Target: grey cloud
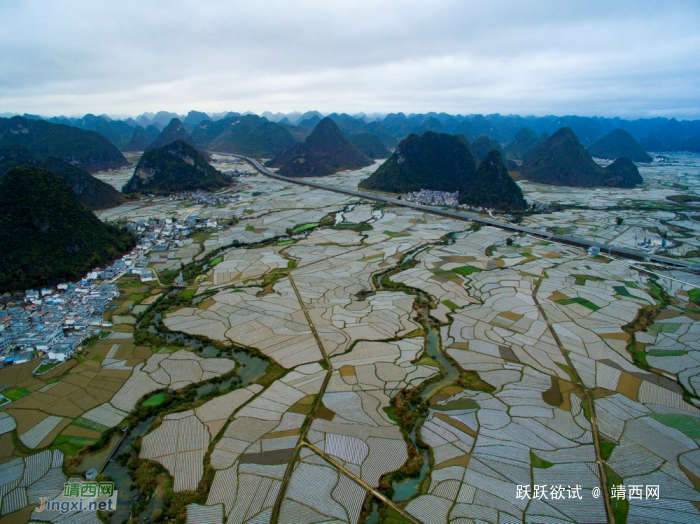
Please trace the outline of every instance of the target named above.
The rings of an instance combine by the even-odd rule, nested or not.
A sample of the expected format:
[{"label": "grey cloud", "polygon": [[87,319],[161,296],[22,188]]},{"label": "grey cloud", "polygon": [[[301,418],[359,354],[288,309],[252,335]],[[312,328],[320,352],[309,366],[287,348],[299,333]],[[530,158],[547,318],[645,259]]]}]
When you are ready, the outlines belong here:
[{"label": "grey cloud", "polygon": [[43,114],[134,113],[163,109],[184,112],[192,108],[210,111],[230,110],[421,111],[545,114],[700,117],[700,69],[699,4],[695,2],[594,2],[384,1],[337,2],[274,0],[264,2],[144,1],[99,2],[83,0],[32,1],[0,3],[0,57],[0,110]]}]

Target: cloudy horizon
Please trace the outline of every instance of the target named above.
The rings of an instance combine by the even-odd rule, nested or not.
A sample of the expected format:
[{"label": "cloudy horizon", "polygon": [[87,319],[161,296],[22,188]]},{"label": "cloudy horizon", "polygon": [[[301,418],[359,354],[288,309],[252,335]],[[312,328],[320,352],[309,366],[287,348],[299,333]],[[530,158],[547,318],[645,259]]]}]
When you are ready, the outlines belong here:
[{"label": "cloudy horizon", "polygon": [[336,3],[312,1],[286,1],[221,3],[180,0],[169,2],[90,2],[85,0],[44,2],[33,0],[0,3],[0,15],[5,22],[0,33],[0,52],[4,62],[0,74],[0,113],[59,115],[107,114],[124,116],[164,110],[184,114],[193,109],[213,113],[225,111],[281,112],[416,113],[555,115],[700,118],[700,33],[696,30],[700,17],[700,2],[637,2],[535,3],[438,0],[430,3],[405,1]]}]

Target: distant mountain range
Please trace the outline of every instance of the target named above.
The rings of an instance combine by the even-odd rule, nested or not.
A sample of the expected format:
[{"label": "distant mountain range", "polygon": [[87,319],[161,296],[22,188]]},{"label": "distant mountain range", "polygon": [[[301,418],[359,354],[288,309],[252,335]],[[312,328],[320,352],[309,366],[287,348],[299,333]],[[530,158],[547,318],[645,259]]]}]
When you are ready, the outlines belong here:
[{"label": "distant mountain range", "polygon": [[87,271],[119,256],[135,245],[135,239],[131,234],[112,225],[103,223],[89,210],[79,203],[75,194],[67,182],[58,175],[37,167],[24,166],[11,169],[0,178],[0,243],[3,247],[0,251],[0,292],[23,290],[82,277]]},{"label": "distant mountain range", "polygon": [[[493,114],[487,115],[452,115],[444,113],[368,115],[360,114],[333,113],[328,115],[347,136],[365,132],[375,133],[389,149],[395,147],[400,140],[411,134],[421,134],[427,131],[464,135],[471,143],[483,135],[489,137],[505,147],[515,140],[522,141],[523,136],[516,138],[517,133],[529,128],[537,137],[551,134],[561,127],[570,127],[585,146],[589,146],[613,130],[618,129],[626,131],[648,151],[686,150],[700,153],[700,120],[689,121],[664,118],[652,118],[633,120],[625,120],[618,118],[567,116],[549,116],[541,117]],[[133,129],[139,125],[145,129],[151,124],[161,130],[174,118],[178,118],[193,136],[195,128],[204,122],[255,115],[232,112],[209,114],[199,111],[190,111],[186,116],[164,111],[159,111],[121,120],[113,119],[106,115],[97,116],[89,114],[79,118],[51,117],[48,121],[96,131],[106,137],[121,150],[133,139]],[[319,111],[309,111],[305,113],[264,113],[258,118],[283,127],[301,142],[323,117]],[[28,119],[41,120],[38,115],[23,115]],[[506,157],[513,159],[512,152],[505,150]]]},{"label": "distant mountain range", "polygon": [[146,147],[145,151],[162,147],[179,140],[186,142],[192,146],[196,147],[195,143],[183,124],[177,117],[170,120],[170,121],[160,134]]},{"label": "distant mountain range", "polygon": [[366,156],[371,159],[375,159],[388,158],[391,153],[379,136],[370,132],[362,132],[348,136],[348,138],[352,144],[356,147]]},{"label": "distant mountain range", "polygon": [[505,148],[503,152],[508,159],[515,160],[522,160],[528,156],[538,145],[550,136],[546,133],[539,137],[533,130],[528,127],[526,127],[517,132],[512,140]]},{"label": "distant mountain range", "polygon": [[169,194],[174,192],[198,190],[215,190],[228,185],[230,181],[227,177],[210,165],[204,155],[188,143],[182,140],[178,140],[165,146],[148,150],[140,159],[131,178],[123,188],[123,193],[142,193]]},{"label": "distant mountain range", "polygon": [[[159,147],[176,140],[184,140],[200,150],[240,154],[268,159],[275,157],[303,143],[324,117],[320,112],[292,113],[263,113],[263,117],[248,113],[226,112],[210,114],[200,111],[191,111],[185,115],[164,111],[118,120],[105,115],[88,114],[80,118],[59,116],[46,119],[36,115],[0,119],[0,145],[18,144],[28,148],[36,158],[56,156],[93,172],[126,165],[126,160],[116,151],[143,151],[151,147]],[[333,121],[354,146],[369,158],[384,158],[402,140],[411,134],[421,135],[429,131],[465,136],[478,163],[493,149],[501,150],[509,170],[518,170],[518,164],[548,137],[562,127],[570,127],[584,147],[589,147],[592,155],[603,158],[627,157],[637,162],[648,161],[647,151],[683,150],[700,153],[700,120],[685,121],[663,118],[628,120],[609,118],[569,116],[523,117],[516,115],[452,115],[444,113],[368,115],[362,114],[332,113],[326,117]],[[299,163],[309,162],[310,171],[327,172],[303,148],[294,151]],[[76,135],[76,129],[92,135]],[[50,127],[49,122],[65,127]]]},{"label": "distant mountain range", "polygon": [[210,116],[203,112],[196,111],[192,110],[182,120],[183,124],[190,126],[195,126],[205,121],[211,121],[212,119]]},{"label": "distant mountain range", "polygon": [[[296,138],[282,125],[272,122],[254,115],[236,117],[230,117],[221,121],[209,123],[204,122],[199,125],[200,130],[204,125],[204,130],[200,133],[193,131],[193,137],[199,145],[211,151],[232,153],[261,158],[270,158],[292,147],[298,143]],[[198,140],[201,135],[209,135],[203,141]],[[220,129],[222,131],[216,134],[212,131]]]},{"label": "distant mountain range", "polygon": [[[119,149],[122,150],[129,142],[133,134],[133,128],[129,123],[119,120],[112,120],[102,116],[96,116],[92,114],[86,114],[83,118],[68,124],[84,130],[97,132],[106,138]],[[66,122],[57,122],[61,124]]]},{"label": "distant mountain range", "polygon": [[410,135],[399,144],[391,157],[370,176],[359,184],[359,188],[397,193],[405,193],[422,189],[453,192],[460,191],[459,203],[498,209],[524,209],[527,205],[520,188],[508,174],[499,151],[495,149],[486,154],[478,169],[468,143],[464,137],[429,131],[421,135]]},{"label": "distant mountain range", "polygon": [[26,148],[35,158],[44,159],[50,156],[55,156],[67,162],[78,165],[89,172],[122,167],[129,164],[117,148],[107,139],[99,133],[61,124],[56,124],[41,120],[37,120],[20,117],[14,117],[9,119],[0,118],[0,146],[11,145],[18,145]]},{"label": "distant mountain range", "polygon": [[643,182],[636,166],[627,158],[618,159],[606,168],[600,167],[580,143],[577,137],[570,128],[565,127],[555,132],[552,136],[542,143],[524,160],[520,172],[523,178],[536,182],[547,184],[580,187],[608,186],[613,187],[632,187]]},{"label": "distant mountain range", "polygon": [[500,154],[503,151],[501,145],[495,140],[484,135],[481,135],[478,139],[471,143],[471,149],[477,161],[481,163],[492,150],[497,150]]},{"label": "distant mountain range", "polygon": [[326,176],[340,171],[358,169],[370,165],[374,162],[365,155],[354,145],[346,137],[335,122],[331,118],[326,117],[318,123],[312,132],[303,143],[295,146],[281,153],[269,162],[270,166],[279,168],[279,173],[286,176],[295,177]]},{"label": "distant mountain range", "polygon": [[132,136],[129,142],[124,146],[123,151],[145,151],[161,133],[159,129],[153,125],[149,125],[145,128],[139,125],[137,125],[133,130]]}]

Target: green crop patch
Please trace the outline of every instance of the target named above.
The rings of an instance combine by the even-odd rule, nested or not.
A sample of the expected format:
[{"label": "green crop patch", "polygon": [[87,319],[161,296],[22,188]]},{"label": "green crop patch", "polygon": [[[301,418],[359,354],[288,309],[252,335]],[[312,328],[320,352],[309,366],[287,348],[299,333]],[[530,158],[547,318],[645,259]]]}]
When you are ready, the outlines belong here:
[{"label": "green crop patch", "polygon": [[530,452],[531,463],[534,468],[545,469],[552,467],[554,464],[541,458],[536,455],[531,451]]},{"label": "green crop patch", "polygon": [[63,363],[64,362],[53,362],[51,363],[43,363],[38,366],[34,371],[33,373],[37,375],[41,375],[53,369],[59,365]]},{"label": "green crop patch", "polygon": [[582,286],[586,286],[586,281],[597,282],[601,282],[605,280],[600,277],[588,275],[580,274],[573,274],[575,281],[575,285]]},{"label": "green crop patch", "polygon": [[650,416],[659,422],[669,427],[676,429],[680,431],[690,438],[696,439],[700,438],[700,421],[696,418],[689,415],[679,414],[660,414],[652,413]]},{"label": "green crop patch", "polygon": [[295,234],[300,233],[314,228],[320,225],[318,224],[320,223],[309,223],[297,227],[292,230],[292,233]]},{"label": "green crop patch", "polygon": [[162,392],[154,395],[145,400],[141,405],[147,407],[153,406],[157,406],[165,402],[166,398],[166,392]]},{"label": "green crop patch", "polygon": [[25,388],[17,388],[12,390],[8,391],[2,393],[5,397],[13,401],[15,401],[29,395],[31,393]]},{"label": "green crop patch", "polygon": [[575,297],[573,298],[562,299],[555,301],[559,304],[564,305],[579,304],[593,311],[599,311],[600,307],[588,300],[580,297]]},{"label": "green crop patch", "polygon": [[689,297],[691,301],[695,303],[700,304],[700,289],[691,289],[689,292]]},{"label": "green crop patch", "polygon": [[619,296],[628,297],[632,297],[632,295],[629,291],[625,286],[612,286],[615,291]]},{"label": "green crop patch", "polygon": [[78,427],[82,428],[96,431],[101,433],[110,428],[91,420],[80,417],[75,419],[72,425]]},{"label": "green crop patch", "polygon": [[466,266],[461,266],[454,269],[452,271],[465,276],[470,275],[474,273],[478,273],[482,271],[480,268],[474,266],[468,265],[464,265]]},{"label": "green crop patch", "polygon": [[600,442],[602,460],[608,461],[616,445],[614,442],[604,440]]}]

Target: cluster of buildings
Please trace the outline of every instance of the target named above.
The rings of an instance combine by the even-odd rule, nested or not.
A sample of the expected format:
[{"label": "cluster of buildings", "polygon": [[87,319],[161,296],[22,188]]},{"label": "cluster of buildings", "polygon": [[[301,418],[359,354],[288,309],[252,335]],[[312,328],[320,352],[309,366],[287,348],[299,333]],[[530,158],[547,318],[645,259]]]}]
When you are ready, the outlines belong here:
[{"label": "cluster of buildings", "polygon": [[635,242],[637,247],[642,250],[653,253],[657,253],[664,252],[670,248],[675,247],[676,243],[673,241],[669,241],[665,238],[640,238],[637,236],[635,236]]},{"label": "cluster of buildings", "polygon": [[458,204],[459,192],[449,192],[437,191],[425,189],[421,189],[421,190],[408,193],[403,199],[407,201],[425,205],[444,206],[457,206]]},{"label": "cluster of buildings", "polygon": [[[234,177],[242,177],[253,176],[257,175],[257,171],[253,170],[245,170],[241,171],[237,169],[226,170],[222,171],[222,173],[233,178]],[[242,164],[246,164],[243,161]]]},{"label": "cluster of buildings", "polygon": [[177,200],[189,201],[193,204],[198,204],[204,207],[213,207],[220,206],[232,203],[237,203],[240,199],[240,195],[233,193],[215,193],[204,191],[193,191],[191,192],[185,192],[178,194]]},{"label": "cluster of buildings", "polygon": [[[0,296],[0,366],[42,358],[53,361],[64,361],[75,353],[85,338],[98,333],[111,325],[103,321],[103,315],[111,302],[119,293],[115,280],[126,273],[140,275],[142,281],[153,280],[153,274],[149,268],[149,254],[180,247],[191,232],[197,229],[217,229],[219,225],[216,219],[201,220],[198,216],[191,216],[179,222],[170,218],[159,220],[141,220],[127,223],[127,227],[139,236],[139,243],[134,249],[106,267],[93,269],[79,283],[63,283],[53,287]],[[188,197],[197,200],[207,200],[212,205],[220,198],[239,198],[235,195],[217,194],[198,192]]]},{"label": "cluster of buildings", "polygon": [[[136,233],[140,238],[139,244],[135,251],[139,251],[140,255],[132,264],[128,264],[128,269],[143,269],[148,265],[149,261],[146,255],[150,252],[163,252],[182,247],[186,239],[193,231],[201,229],[219,229],[218,220],[212,218],[204,220],[195,215],[191,216],[181,221],[177,221],[170,218],[159,220],[152,219],[148,220],[140,220],[128,223],[126,227]],[[129,272],[138,274],[142,272],[133,270]]]},{"label": "cluster of buildings", "polygon": [[[64,361],[74,355],[84,339],[108,326],[103,320],[103,314],[111,302],[119,293],[116,284],[108,282],[97,283],[87,279],[75,284],[60,284],[55,288],[46,288],[39,291],[27,290],[20,302],[11,301],[0,313],[0,364],[5,365],[30,361],[41,357],[55,361]],[[18,297],[14,296],[9,299],[14,300]]]},{"label": "cluster of buildings", "polygon": [[127,223],[127,228],[134,232],[141,239],[137,248],[141,251],[141,256],[131,264],[131,268],[145,268],[148,264],[147,253],[151,251],[160,252],[175,248],[181,247],[189,234],[194,230],[198,222],[198,217],[189,217],[182,222],[178,222],[170,218],[159,220],[152,219],[148,220],[141,220]]},{"label": "cluster of buildings", "polygon": [[[50,361],[63,361],[71,357],[77,351],[84,339],[111,326],[103,321],[103,315],[111,302],[119,293],[115,280],[126,273],[140,275],[142,281],[154,280],[153,273],[148,267],[150,261],[149,256],[181,247],[193,231],[203,229],[216,229],[220,227],[216,219],[200,219],[195,213],[182,220],[178,221],[171,218],[142,220],[127,222],[127,227],[139,237],[139,243],[134,249],[106,267],[93,269],[79,283],[64,283],[53,287],[0,296],[0,366],[43,358]],[[208,207],[239,201],[239,195],[231,193],[213,193],[202,191],[181,193],[177,198]]]},{"label": "cluster of buildings", "polygon": [[176,225],[171,219],[160,221],[153,220],[131,223],[127,226],[139,235],[141,241],[134,249],[104,268],[94,268],[79,283],[63,283],[53,287],[0,296],[0,366],[25,362],[40,358],[52,361],[63,361],[75,354],[84,339],[111,326],[103,321],[103,314],[119,292],[114,280],[127,273],[141,274],[146,271],[150,276],[148,253],[153,250],[170,248],[173,242],[181,242],[189,232],[189,228],[197,223],[197,218]]},{"label": "cluster of buildings", "polygon": [[141,220],[127,223],[127,228],[136,233],[140,238],[138,249],[143,253],[142,258],[137,261],[135,266],[145,268],[148,262],[145,254],[151,251],[160,252],[181,247],[186,239],[193,231],[201,229],[219,229],[219,224],[216,218],[202,219],[195,215],[191,215],[182,221],[177,221],[171,218],[160,220]]}]

